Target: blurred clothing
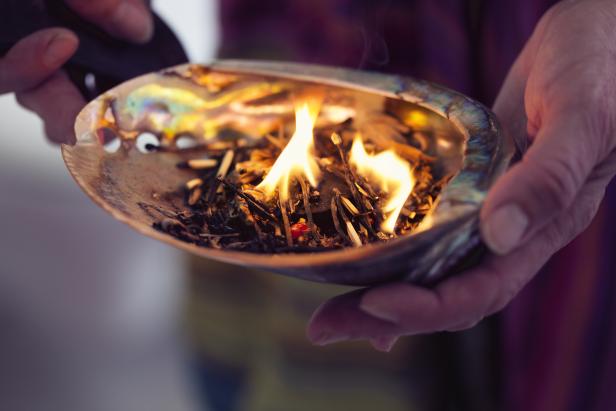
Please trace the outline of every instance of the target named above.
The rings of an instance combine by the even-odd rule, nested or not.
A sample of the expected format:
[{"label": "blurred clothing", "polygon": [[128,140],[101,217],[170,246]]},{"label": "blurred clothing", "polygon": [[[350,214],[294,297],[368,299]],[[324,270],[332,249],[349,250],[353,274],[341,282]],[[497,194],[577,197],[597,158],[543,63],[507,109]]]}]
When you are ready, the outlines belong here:
[{"label": "blurred clothing", "polygon": [[[453,339],[447,334],[402,339],[390,354],[376,352],[367,342],[342,343],[327,347],[313,347],[304,336],[306,323],[314,309],[323,301],[351,289],[347,287],[318,284],[261,272],[240,270],[236,267],[194,259],[192,284],[188,318],[196,353],[197,374],[207,404],[211,410],[282,411],[331,411],[348,410],[365,411],[384,410],[395,411],[424,410],[437,411],[471,409],[475,411],[494,410],[497,387],[486,375],[490,374],[485,359],[490,349],[481,345],[487,326],[480,327],[469,336]],[[462,355],[472,360],[474,378],[464,381]],[[476,398],[467,398],[470,392],[480,393]]]},{"label": "blurred clothing", "polygon": [[366,0],[221,0],[222,43],[219,57],[281,60],[330,65],[408,75],[440,83],[491,105],[509,69],[542,15],[556,0],[386,0],[380,1]]},{"label": "blurred clothing", "polygon": [[[498,333],[492,333],[489,321],[467,333],[404,338],[389,357],[372,351],[367,344],[348,343],[326,348],[311,347],[304,339],[303,327],[311,311],[326,298],[342,291],[337,287],[319,285],[196,263],[191,318],[202,363],[201,374],[206,386],[217,388],[209,396],[214,410],[376,410],[466,410],[613,410],[616,403],[616,298],[616,257],[612,249],[616,243],[616,187],[612,185],[597,219],[585,233],[555,256],[550,264],[498,318]],[[285,60],[341,66],[410,75],[438,82],[474,97],[491,106],[508,71],[542,15],[556,0],[387,0],[222,0],[222,57]]]}]

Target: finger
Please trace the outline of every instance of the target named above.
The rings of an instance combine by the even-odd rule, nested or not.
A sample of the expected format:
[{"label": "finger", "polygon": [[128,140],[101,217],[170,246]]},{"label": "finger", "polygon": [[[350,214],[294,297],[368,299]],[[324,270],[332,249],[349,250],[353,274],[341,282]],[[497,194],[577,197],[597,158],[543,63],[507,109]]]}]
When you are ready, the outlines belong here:
[{"label": "finger", "polygon": [[357,290],[333,298],[321,305],[314,313],[307,328],[307,337],[313,344],[324,345],[346,340],[372,337],[376,338],[400,335],[398,325],[375,317],[362,311],[360,307],[361,297],[366,290]]},{"label": "finger", "polygon": [[438,331],[455,330],[472,327],[485,317],[499,310],[510,301],[513,297],[540,267],[547,261],[547,257],[533,250],[534,255],[528,255],[528,250],[524,250],[528,266],[517,264],[515,258],[519,259],[520,255],[501,257],[492,256],[481,267],[445,281],[432,290],[403,283],[392,284],[374,289],[365,293],[360,304],[360,309],[370,315],[397,325],[401,334],[408,335]]},{"label": "finger", "polygon": [[[527,86],[533,63],[536,57],[541,39],[544,35],[544,25],[539,24],[531,39],[525,46],[519,57],[515,61],[506,78],[502,88],[494,104],[494,110],[501,122],[504,129],[504,133],[512,139],[520,153],[525,153],[531,140],[536,136],[538,129],[536,116],[527,117],[529,106],[535,103],[533,99],[527,98]],[[482,215],[482,237],[492,251],[499,254],[506,254],[515,248],[525,234],[530,223],[527,216],[521,212],[519,208],[510,208],[495,214],[494,194],[487,198]],[[509,220],[507,225],[501,228],[499,218]],[[500,182],[499,186],[509,187],[506,183]],[[513,177],[508,177],[510,181]]]},{"label": "finger", "polygon": [[60,71],[55,74],[47,81],[35,89],[20,93],[16,95],[19,104],[39,115],[45,124],[45,130],[46,134],[51,141],[57,143],[73,143],[75,139],[74,132],[74,125],[76,117],[85,104],[85,101],[79,91],[68,78],[64,72]]},{"label": "finger", "polygon": [[[434,290],[424,288],[405,283],[395,283],[337,297],[327,302],[317,310],[308,327],[308,338],[317,345],[324,345],[347,340],[393,337],[467,328],[475,324],[488,314],[502,307],[523,285],[546,259],[542,256],[537,258],[535,267],[520,267],[518,274],[512,273],[514,266],[509,263],[508,269],[500,269],[501,273],[494,272],[494,263],[444,282]],[[509,275],[511,279],[503,281]]]},{"label": "finger", "polygon": [[493,252],[503,255],[509,253],[531,237],[534,233],[543,228],[569,207],[596,164],[600,162],[598,144],[594,144],[592,131],[583,115],[575,113],[558,113],[552,117],[545,118],[533,144],[527,152],[521,162],[513,166],[496,184],[491,190],[481,211],[481,231],[483,239]]},{"label": "finger", "polygon": [[321,345],[352,339],[369,339],[452,330],[470,326],[480,321],[483,317],[500,309],[520,290],[548,259],[555,249],[550,243],[538,238],[508,256],[490,256],[480,267],[458,276],[446,280],[434,289],[429,289],[405,283],[396,283],[359,291],[334,298],[319,308],[312,318],[308,327],[308,337],[314,343]]},{"label": "finger", "polygon": [[308,336],[310,340],[321,345],[352,339],[375,339],[440,331],[454,331],[470,328],[486,316],[501,310],[533,277],[553,253],[587,226],[597,211],[604,187],[602,183],[594,181],[581,191],[577,201],[585,207],[582,211],[575,207],[576,218],[572,217],[573,213],[566,213],[522,247],[507,256],[491,256],[479,267],[461,275],[446,280],[433,290],[402,283],[391,284],[371,289],[355,291],[335,298],[325,303],[315,312],[308,327]]},{"label": "finger", "polygon": [[35,87],[55,72],[74,54],[78,46],[78,39],[73,33],[65,29],[54,28],[40,31],[22,39],[12,48],[4,58],[0,59],[0,94],[11,92],[18,92]]},{"label": "finger", "polygon": [[138,43],[147,43],[151,38],[154,31],[154,25],[151,13],[142,0],[100,0],[96,1],[86,0],[64,0],[68,5],[85,19],[101,27],[114,36]]}]

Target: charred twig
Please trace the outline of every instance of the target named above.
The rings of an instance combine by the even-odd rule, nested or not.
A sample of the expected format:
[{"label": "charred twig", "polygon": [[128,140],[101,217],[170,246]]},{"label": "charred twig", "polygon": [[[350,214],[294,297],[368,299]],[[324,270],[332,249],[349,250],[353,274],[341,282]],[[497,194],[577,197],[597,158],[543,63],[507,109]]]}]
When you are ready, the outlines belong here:
[{"label": "charred twig", "polygon": [[341,195],[340,199],[342,204],[352,215],[356,217],[361,215],[362,214],[349,199]]},{"label": "charred twig", "polygon": [[344,172],[344,178],[347,185],[354,199],[364,213],[367,210],[363,203],[361,194],[358,190],[357,186],[359,186],[358,180],[356,175],[346,160],[346,158],[341,146],[342,141],[341,137],[337,133],[332,133],[331,140],[337,148],[338,152]]},{"label": "charred twig", "polygon": [[[376,232],[367,217],[368,215],[372,215],[376,217],[374,211],[374,207],[370,201],[371,199],[365,190],[361,191],[358,189],[361,187],[355,174],[345,161],[346,166],[345,179],[347,182],[356,201],[359,205],[359,208],[349,199],[343,196],[340,199],[343,206],[354,216],[358,218],[361,225],[367,229],[370,235],[374,238],[376,238]],[[351,182],[348,176],[351,176],[355,181]]]},{"label": "charred twig", "polygon": [[362,213],[357,209],[350,199],[340,195],[340,201],[346,210],[352,214],[359,222],[364,229],[367,230],[366,237],[371,236],[373,238],[377,238],[377,234],[367,217],[373,214],[373,208],[370,209],[370,211]]},{"label": "charred twig", "polygon": [[151,212],[152,210],[158,213],[164,217],[173,219],[177,217],[177,214],[172,213],[165,210],[157,206],[150,204],[142,202],[138,202],[137,205],[148,215],[153,218],[154,218],[153,214]]},{"label": "charred twig", "polygon": [[306,215],[307,224],[310,229],[311,235],[315,241],[319,244],[321,244],[321,239],[318,233],[317,228],[314,222],[312,211],[310,205],[309,194],[309,190],[304,178],[300,176],[298,180],[301,187],[303,203]]},{"label": "charred twig", "polygon": [[212,203],[215,195],[219,192],[220,185],[221,179],[224,179],[229,171],[234,158],[234,150],[227,150],[221,161],[215,177],[215,182],[210,187],[206,197],[206,203]]},{"label": "charred twig", "polygon": [[197,204],[197,203],[201,198],[203,194],[203,189],[202,191],[201,187],[197,187],[190,191],[189,192],[187,202],[189,206],[193,206]]},{"label": "charred twig", "polygon": [[294,200],[292,199],[290,199],[287,203],[288,211],[289,215],[295,214],[296,210],[296,205]]},{"label": "charred twig", "polygon": [[196,178],[188,181],[185,185],[187,190],[192,190],[199,186],[203,185],[204,181],[200,178]]},{"label": "charred twig", "polygon": [[346,221],[346,225],[347,231],[352,242],[354,247],[361,247],[363,244],[357,232],[351,222],[352,221]]},{"label": "charred twig", "polygon": [[234,151],[232,150],[227,150],[220,163],[220,165],[216,175],[217,178],[222,178],[226,177],[227,173],[228,173],[233,161],[234,157]]},{"label": "charred twig", "polygon": [[375,201],[375,202],[379,200],[379,197],[374,191],[370,185],[365,182],[364,179],[358,176],[351,170],[354,174],[355,182],[355,184],[359,192],[366,197],[370,198],[371,201]]},{"label": "charred twig", "polygon": [[201,240],[197,235],[193,234],[184,224],[176,219],[172,218],[166,218],[161,221],[153,225],[153,227],[163,232],[176,236],[176,237],[192,243],[197,243]]},{"label": "charred twig", "polygon": [[286,240],[287,240],[287,244],[289,247],[293,246],[293,240],[289,221],[287,212],[286,201],[283,201],[279,199],[279,204],[283,222]]},{"label": "charred twig", "polygon": [[230,189],[233,193],[242,198],[250,205],[254,207],[257,212],[263,217],[275,223],[278,223],[278,219],[270,212],[268,210],[266,206],[262,203],[249,194],[246,193],[239,189],[234,185],[230,183],[223,178],[216,179],[221,182],[224,186]]},{"label": "charred twig", "polygon": [[[318,187],[311,187],[305,176],[294,172],[286,178],[291,183],[289,200],[281,203],[279,195],[269,199],[257,187],[288,142],[285,132],[291,125],[284,117],[277,132],[274,126],[259,139],[240,140],[231,135],[201,144],[191,160],[178,145],[153,146],[150,150],[179,152],[183,161],[177,166],[192,171],[193,175],[176,194],[183,195],[185,208],[181,209],[172,204],[164,209],[140,204],[142,209],[154,223],[155,228],[180,240],[211,248],[273,253],[289,252],[296,253],[325,251],[345,247],[357,246],[376,241],[386,241],[394,236],[380,231],[383,218],[381,196],[387,198],[388,192],[370,184],[359,169],[350,163],[347,143],[354,127],[352,121],[338,124],[334,127],[322,126],[314,130],[314,156],[321,170],[323,184]],[[432,173],[429,163],[420,161],[413,164],[416,184],[402,211],[395,228],[398,236],[412,233],[438,201],[438,196],[448,177]],[[176,199],[162,196],[170,193],[156,193],[152,198],[159,201]]]},{"label": "charred twig", "polygon": [[336,202],[336,207],[345,224],[348,238],[353,246],[361,246],[362,242],[360,238],[351,221],[344,210],[345,206],[343,204],[342,200],[342,196],[337,188],[334,188],[334,192],[335,194],[334,199]]},{"label": "charred twig", "polygon": [[217,164],[218,166],[218,161],[208,158],[204,158],[200,159],[193,159],[189,160],[186,162],[186,166],[194,170],[202,170],[214,168]]},{"label": "charred twig", "polygon": [[203,194],[202,185],[203,187],[203,180],[200,178],[196,178],[188,181],[185,186],[188,191],[187,202],[190,207],[195,206],[201,198]]},{"label": "charred twig", "polygon": [[268,141],[279,150],[283,150],[286,144],[282,139],[278,138],[276,138],[270,135],[267,135],[265,136]]},{"label": "charred twig", "polygon": [[407,217],[412,220],[413,219],[416,217],[417,213],[416,211],[413,211],[405,207],[401,211],[401,215],[403,215]]},{"label": "charred twig", "polygon": [[253,227],[260,241],[264,241],[264,235],[259,224],[258,220],[254,217],[253,212],[253,206],[251,206],[247,201],[248,209],[248,210],[250,214],[253,225]]},{"label": "charred twig", "polygon": [[241,235],[239,233],[221,234],[201,233],[200,232],[199,237],[210,238],[228,238],[237,237]]},{"label": "charred twig", "polygon": [[338,215],[338,208],[336,198],[334,195],[331,200],[331,210],[332,220],[334,224],[335,229],[342,239],[346,241],[350,241],[346,232],[342,230],[340,223],[340,221]]}]

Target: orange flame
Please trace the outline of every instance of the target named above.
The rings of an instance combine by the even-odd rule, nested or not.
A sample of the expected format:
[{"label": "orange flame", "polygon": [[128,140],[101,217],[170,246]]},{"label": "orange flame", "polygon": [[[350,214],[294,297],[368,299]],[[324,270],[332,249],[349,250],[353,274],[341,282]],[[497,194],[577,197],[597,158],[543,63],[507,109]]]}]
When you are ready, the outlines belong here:
[{"label": "orange flame", "polygon": [[354,140],[351,151],[350,162],[371,184],[376,184],[387,196],[386,202],[382,209],[385,219],[381,226],[381,230],[388,233],[394,233],[396,222],[405,203],[412,191],[415,184],[415,180],[413,176],[412,170],[408,162],[401,158],[392,150],[385,151],[375,155],[368,154],[365,149],[361,136],[357,134]]},{"label": "orange flame", "polygon": [[257,187],[265,193],[268,198],[272,198],[277,188],[279,192],[280,201],[287,201],[289,197],[289,184],[292,176],[303,175],[313,187],[317,186],[320,171],[313,152],[314,142],[313,129],[319,113],[321,102],[317,99],[310,99],[296,107],[296,131],[282,152],[265,178]]}]

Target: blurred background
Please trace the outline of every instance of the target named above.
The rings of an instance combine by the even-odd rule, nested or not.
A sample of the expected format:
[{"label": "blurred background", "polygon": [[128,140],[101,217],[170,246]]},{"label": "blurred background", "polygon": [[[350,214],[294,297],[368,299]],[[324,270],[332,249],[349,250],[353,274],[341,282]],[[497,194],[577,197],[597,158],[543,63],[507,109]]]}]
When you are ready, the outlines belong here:
[{"label": "blurred background", "polygon": [[[13,96],[0,96],[3,147],[0,153],[0,303],[0,410],[196,410],[186,370],[186,357],[178,327],[185,281],[183,260],[175,250],[140,235],[111,218],[88,199],[73,181],[65,167],[58,147],[46,143],[39,118],[18,107]],[[153,5],[180,37],[192,61],[205,62],[214,56],[218,43],[217,6],[214,0],[155,0]]]}]

